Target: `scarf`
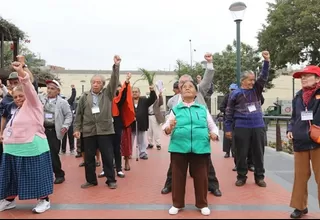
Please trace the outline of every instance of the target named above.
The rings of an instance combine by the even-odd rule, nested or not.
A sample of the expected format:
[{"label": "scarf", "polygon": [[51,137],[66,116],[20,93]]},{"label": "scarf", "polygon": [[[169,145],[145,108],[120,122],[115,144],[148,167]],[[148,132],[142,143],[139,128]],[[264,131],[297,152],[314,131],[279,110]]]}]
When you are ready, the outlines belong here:
[{"label": "scarf", "polygon": [[303,101],[306,106],[308,105],[312,97],[316,91],[317,90],[320,88],[320,83],[317,84],[311,87],[307,87],[302,89],[303,92],[302,97]]}]

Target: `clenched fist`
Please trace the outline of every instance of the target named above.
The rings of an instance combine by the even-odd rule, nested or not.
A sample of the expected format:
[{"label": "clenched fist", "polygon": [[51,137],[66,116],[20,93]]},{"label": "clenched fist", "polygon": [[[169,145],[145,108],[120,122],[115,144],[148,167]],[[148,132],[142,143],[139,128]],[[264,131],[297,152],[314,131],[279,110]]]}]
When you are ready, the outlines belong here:
[{"label": "clenched fist", "polygon": [[121,61],[121,60],[120,56],[116,55],[114,57],[114,64],[116,65],[120,65]]},{"label": "clenched fist", "polygon": [[213,57],[211,53],[206,53],[204,56],[204,57],[207,62],[208,63],[212,63],[213,59]]},{"label": "clenched fist", "polygon": [[262,53],[262,57],[263,56],[265,61],[270,61],[270,56],[269,51],[263,51]]}]

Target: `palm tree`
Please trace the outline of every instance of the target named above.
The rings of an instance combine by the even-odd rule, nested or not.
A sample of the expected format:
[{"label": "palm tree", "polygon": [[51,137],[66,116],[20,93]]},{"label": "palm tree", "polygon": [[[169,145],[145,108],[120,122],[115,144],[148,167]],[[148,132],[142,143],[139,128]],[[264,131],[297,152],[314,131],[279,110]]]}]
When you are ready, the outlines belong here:
[{"label": "palm tree", "polygon": [[141,80],[147,80],[149,85],[149,86],[153,85],[154,80],[156,73],[157,72],[150,72],[143,68],[139,68],[139,71],[143,72],[142,73],[141,77],[142,76]]}]

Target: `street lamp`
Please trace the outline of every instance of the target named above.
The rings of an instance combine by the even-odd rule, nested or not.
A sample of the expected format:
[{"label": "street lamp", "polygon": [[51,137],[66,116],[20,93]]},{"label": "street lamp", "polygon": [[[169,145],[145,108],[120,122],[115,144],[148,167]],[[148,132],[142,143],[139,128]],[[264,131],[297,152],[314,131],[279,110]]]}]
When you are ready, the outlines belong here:
[{"label": "street lamp", "polygon": [[190,45],[190,60],[191,70],[193,65],[192,58],[193,60],[192,55],[192,46],[191,39],[189,39]]},{"label": "street lamp", "polygon": [[233,16],[234,20],[236,23],[236,32],[237,38],[236,43],[237,41],[236,47],[237,65],[237,82],[238,86],[240,86],[240,82],[241,66],[241,61],[240,50],[241,46],[240,35],[240,24],[244,16],[244,13],[247,7],[244,2],[236,2],[232,4],[231,4],[229,8]]}]

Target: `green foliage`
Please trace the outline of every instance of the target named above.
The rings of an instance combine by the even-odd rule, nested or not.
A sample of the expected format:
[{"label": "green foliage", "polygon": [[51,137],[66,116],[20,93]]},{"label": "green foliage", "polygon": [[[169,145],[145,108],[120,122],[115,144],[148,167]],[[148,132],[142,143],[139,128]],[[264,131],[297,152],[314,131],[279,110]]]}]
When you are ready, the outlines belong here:
[{"label": "green foliage", "polygon": [[147,81],[150,86],[154,84],[154,80],[156,73],[157,72],[150,72],[143,68],[139,68],[139,72],[140,71],[142,72],[142,76],[141,74],[142,78],[140,79],[144,80],[148,80]]},{"label": "green foliage", "polygon": [[203,68],[201,64],[196,62],[195,64],[194,62],[192,68],[191,65],[186,62],[179,60],[177,60],[177,65],[175,70],[174,70],[177,76],[177,78],[178,80],[181,76],[186,74],[191,76],[196,83],[196,76],[199,75],[203,76],[204,72]]},{"label": "green foliage", "polygon": [[20,29],[10,22],[9,22],[1,17],[0,18],[0,33],[2,33],[4,34],[4,38],[6,41],[10,41],[19,39],[22,40],[26,37],[24,32],[20,30]]},{"label": "green foliage", "polygon": [[292,64],[299,64],[306,61],[310,64],[317,65],[320,63],[320,54],[319,50],[320,46],[320,0],[276,0],[275,3],[268,3],[268,11],[269,13],[266,20],[266,24],[262,26],[262,30],[257,35],[259,50],[269,50],[271,55],[272,63],[277,69],[284,68],[288,62]]},{"label": "green foliage", "polygon": [[[234,41],[232,45],[227,45],[226,49],[219,53],[215,53],[213,56],[213,61],[215,69],[214,83],[215,87],[215,91],[225,94],[228,92],[229,85],[232,83],[236,83],[236,41]],[[250,46],[244,43],[241,43],[241,72],[248,71],[253,71],[258,77],[262,67],[262,63],[260,53]],[[275,69],[270,69],[268,81],[266,88],[267,89],[273,88],[272,79],[276,78]]]}]

